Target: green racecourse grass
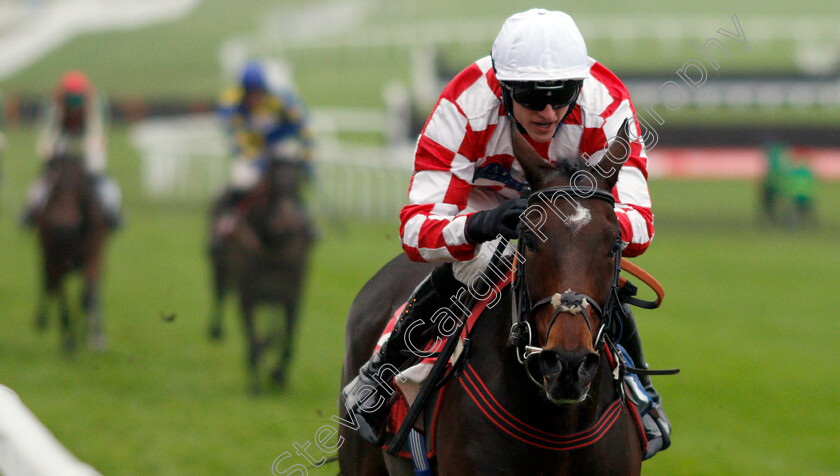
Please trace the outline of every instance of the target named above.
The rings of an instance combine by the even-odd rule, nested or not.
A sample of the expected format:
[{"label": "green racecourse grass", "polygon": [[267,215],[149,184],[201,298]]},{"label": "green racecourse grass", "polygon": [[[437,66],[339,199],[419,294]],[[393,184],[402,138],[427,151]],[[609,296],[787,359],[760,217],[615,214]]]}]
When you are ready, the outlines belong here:
[{"label": "green racecourse grass", "polygon": [[[111,348],[101,356],[84,350],[73,361],[61,357],[55,321],[43,336],[31,327],[38,279],[35,239],[17,228],[14,220],[26,186],[37,170],[27,157],[34,146],[32,132],[14,128],[4,166],[4,180],[0,194],[0,301],[3,311],[0,329],[0,381],[16,390],[33,411],[72,451],[107,475],[270,475],[272,462],[287,450],[293,455],[279,469],[306,462],[295,453],[294,443],[312,442],[309,452],[318,459],[322,454],[314,445],[314,434],[335,413],[344,342],[344,317],[355,294],[380,265],[399,252],[396,223],[372,224],[360,222],[324,223],[308,282],[291,382],[285,394],[249,397],[244,369],[244,340],[231,306],[226,324],[228,339],[219,345],[204,339],[209,307],[209,280],[204,251],[205,210],[201,208],[151,205],[144,201],[137,184],[139,164],[123,130],[113,131],[111,148],[113,171],[125,190],[128,225],[109,245],[104,295]],[[652,366],[683,368],[680,376],[655,378],[674,426],[674,447],[645,464],[646,475],[827,475],[840,473],[836,429],[840,421],[840,370],[836,364],[840,328],[835,300],[840,264],[836,238],[840,232],[840,183],[820,184],[820,225],[810,230],[788,230],[756,225],[754,184],[746,182],[701,182],[653,181],[651,185],[657,216],[657,235],[649,252],[637,260],[666,286],[667,296],[661,310],[636,313]],[[333,466],[310,474],[336,474]]]}]

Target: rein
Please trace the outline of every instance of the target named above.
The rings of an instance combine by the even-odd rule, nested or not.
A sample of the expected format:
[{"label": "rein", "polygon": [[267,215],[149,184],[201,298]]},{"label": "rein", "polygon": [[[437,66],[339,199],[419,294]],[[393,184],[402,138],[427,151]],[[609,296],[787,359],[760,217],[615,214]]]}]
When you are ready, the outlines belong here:
[{"label": "rein", "polygon": [[[657,297],[656,301],[647,301],[630,296],[627,296],[624,301],[641,308],[650,309],[654,309],[659,307],[664,297],[664,289],[656,279],[637,265],[622,258],[621,263],[621,268],[640,280],[654,291]],[[621,277],[619,284],[622,288],[627,284],[627,280]]]}]

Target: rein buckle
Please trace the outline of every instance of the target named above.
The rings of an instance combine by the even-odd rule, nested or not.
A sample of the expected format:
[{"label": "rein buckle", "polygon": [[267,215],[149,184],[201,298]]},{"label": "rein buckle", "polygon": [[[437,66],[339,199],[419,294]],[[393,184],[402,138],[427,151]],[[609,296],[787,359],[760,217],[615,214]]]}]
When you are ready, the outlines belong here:
[{"label": "rein buckle", "polygon": [[518,348],[530,344],[531,340],[531,328],[528,321],[521,321],[514,323],[511,327],[507,343],[507,347],[514,347]]}]

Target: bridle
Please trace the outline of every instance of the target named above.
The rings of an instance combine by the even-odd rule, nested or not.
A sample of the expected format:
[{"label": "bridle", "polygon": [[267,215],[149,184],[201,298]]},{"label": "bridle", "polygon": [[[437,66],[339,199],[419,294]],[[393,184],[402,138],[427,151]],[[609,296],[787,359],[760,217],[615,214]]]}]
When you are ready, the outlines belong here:
[{"label": "bridle", "polygon": [[[524,365],[529,378],[541,388],[544,384],[532,375],[529,365],[534,357],[539,355],[545,348],[551,328],[561,314],[582,315],[593,339],[593,348],[599,352],[607,338],[605,330],[609,327],[611,317],[620,305],[618,300],[619,278],[621,267],[621,243],[619,238],[613,246],[615,261],[612,284],[606,303],[600,304],[591,296],[568,289],[542,298],[532,302],[523,262],[517,271],[513,286],[514,311],[507,345],[515,348],[517,360]],[[602,200],[614,207],[615,199],[609,191],[598,189],[594,190],[573,186],[559,186],[539,190],[528,195],[528,206],[535,205],[538,199],[544,202],[546,198],[550,200],[558,195],[564,195],[573,199],[595,199]],[[537,310],[548,304],[554,305],[555,310],[550,320],[546,334],[546,341],[541,347],[533,345],[535,336],[529,320]],[[523,256],[524,241],[522,237],[527,228],[520,224],[517,256]],[[590,313],[593,309],[602,319],[597,332],[593,332]]]},{"label": "bridle", "polygon": [[[627,372],[639,374],[673,374],[679,370],[652,371],[628,366],[620,346],[612,340],[615,333],[611,326],[629,317],[622,307],[622,300],[627,303],[626,294],[633,290],[622,290],[620,276],[622,264],[621,252],[622,246],[621,237],[617,237],[613,245],[614,271],[610,289],[604,303],[599,303],[594,297],[569,289],[532,301],[524,267],[527,263],[522,259],[526,238],[524,227],[520,222],[518,248],[510,267],[514,272],[512,298],[512,321],[507,345],[514,348],[518,362],[524,365],[527,376],[548,396],[550,387],[531,373],[531,364],[546,348],[550,330],[561,314],[583,317],[592,336],[594,349],[607,364],[614,391],[614,399],[605,405],[590,426],[578,432],[569,434],[557,434],[538,429],[505,409],[493,395],[474,368],[467,361],[459,381],[465,392],[491,423],[512,437],[534,447],[556,451],[566,451],[584,448],[599,442],[614,426],[625,408],[632,414],[644,443],[646,443],[639,414],[634,405],[628,405],[625,378]],[[606,190],[583,189],[573,186],[561,186],[544,189],[528,195],[528,207],[535,205],[536,199],[544,202],[547,197],[556,198],[559,194],[568,198],[603,200],[614,207],[616,199]],[[534,345],[534,334],[529,320],[536,311],[549,304],[555,307],[546,332],[546,341],[541,347]],[[636,305],[642,304],[650,308],[656,308],[661,300],[661,287],[656,283],[658,298],[656,302],[637,300]],[[596,333],[592,331],[591,312],[599,313],[601,323]],[[490,263],[501,258],[503,239]],[[647,283],[655,281],[649,276]]]}]

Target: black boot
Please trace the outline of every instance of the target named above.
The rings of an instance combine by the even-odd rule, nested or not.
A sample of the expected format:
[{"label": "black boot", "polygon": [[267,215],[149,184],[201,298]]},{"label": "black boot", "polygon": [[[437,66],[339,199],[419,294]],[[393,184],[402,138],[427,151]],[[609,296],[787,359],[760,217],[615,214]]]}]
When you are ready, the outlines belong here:
[{"label": "black boot", "polygon": [[[429,277],[421,283],[409,299],[405,310],[397,322],[388,339],[374,355],[360,368],[359,373],[342,391],[346,407],[354,416],[359,425],[358,432],[363,439],[379,447],[384,442],[384,424],[389,413],[389,399],[395,392],[392,382],[393,378],[412,357],[405,340],[406,329],[411,328],[411,337],[426,336],[434,325],[429,318],[438,310],[450,305],[450,298],[459,287],[453,275],[451,264],[445,264],[436,268]],[[412,345],[422,348],[427,342],[413,341]]]},{"label": "black boot", "polygon": [[[640,374],[637,377],[647,395],[629,395],[632,402],[637,405],[648,442],[648,449],[643,459],[648,459],[660,451],[667,449],[671,443],[671,425],[662,407],[662,401],[661,397],[654,387],[648,375]],[[617,313],[621,316],[622,332],[619,344],[625,349],[634,363],[635,367],[644,369],[648,368],[642,349],[641,340],[629,305],[625,303],[622,307],[623,313]]]}]

